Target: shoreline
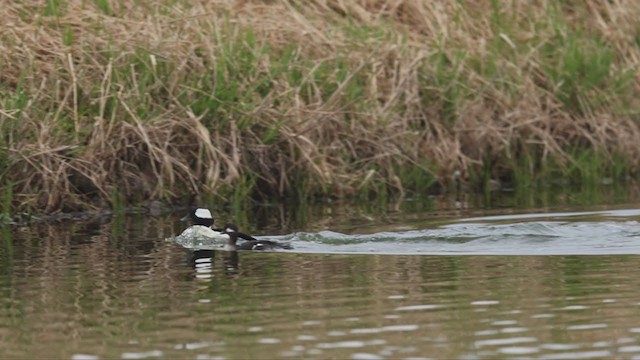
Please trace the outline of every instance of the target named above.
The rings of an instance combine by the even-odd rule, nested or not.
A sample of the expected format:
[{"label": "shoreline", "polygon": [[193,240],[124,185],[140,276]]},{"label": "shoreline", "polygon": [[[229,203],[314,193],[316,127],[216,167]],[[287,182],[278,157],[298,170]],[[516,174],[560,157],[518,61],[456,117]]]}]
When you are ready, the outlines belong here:
[{"label": "shoreline", "polygon": [[205,200],[237,204],[250,200],[331,198],[336,199],[361,198],[382,201],[407,195],[454,192],[452,175],[458,170],[471,188],[489,190],[498,182],[531,189],[561,178],[575,183],[598,184],[603,177],[619,183],[640,175],[640,122],[639,27],[640,7],[598,0],[587,4],[506,4],[487,8],[460,4],[402,3],[397,6],[354,0],[297,4],[281,2],[142,1],[135,5],[124,1],[89,3],[79,0],[51,1],[39,8],[18,3],[5,6],[0,28],[13,30],[0,33],[0,171],[0,214],[72,213],[97,208],[119,209],[151,201],[178,203],[192,193]]}]

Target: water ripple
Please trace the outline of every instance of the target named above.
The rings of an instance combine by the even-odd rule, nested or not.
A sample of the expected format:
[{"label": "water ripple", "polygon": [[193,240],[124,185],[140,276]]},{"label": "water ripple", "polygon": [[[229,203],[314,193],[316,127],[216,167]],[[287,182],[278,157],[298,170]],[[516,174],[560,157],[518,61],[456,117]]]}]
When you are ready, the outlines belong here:
[{"label": "water ripple", "polygon": [[[393,252],[451,254],[539,254],[619,251],[633,253],[639,238],[637,219],[610,214],[600,219],[566,216],[497,220],[479,218],[412,230],[406,225],[402,231],[383,231],[372,234],[341,234],[336,232],[298,233],[276,237],[294,242],[296,251],[265,253],[248,252],[192,251],[162,240],[174,230],[134,223],[134,230],[78,242],[58,231],[47,237],[16,236],[11,255],[0,264],[0,334],[2,353],[8,358],[67,358],[87,360],[118,357],[132,359],[177,358],[208,359],[264,358],[411,359],[426,355],[444,359],[543,358],[633,358],[640,355],[640,326],[636,323],[640,295],[636,256],[389,256]],[[151,230],[147,235],[135,235],[142,230]],[[344,251],[359,255],[338,255]]]},{"label": "water ripple", "polygon": [[[346,234],[328,230],[317,232],[299,232],[281,236],[264,236],[261,238],[293,242],[295,252],[308,253],[345,253],[417,254],[476,255],[578,255],[609,254],[640,254],[640,222],[626,217],[637,217],[640,211],[619,210],[621,211],[597,212],[511,215],[463,219],[434,228],[402,231],[386,231],[367,234]],[[576,221],[586,217],[603,216],[589,221]],[[495,223],[510,219],[512,223]]]}]

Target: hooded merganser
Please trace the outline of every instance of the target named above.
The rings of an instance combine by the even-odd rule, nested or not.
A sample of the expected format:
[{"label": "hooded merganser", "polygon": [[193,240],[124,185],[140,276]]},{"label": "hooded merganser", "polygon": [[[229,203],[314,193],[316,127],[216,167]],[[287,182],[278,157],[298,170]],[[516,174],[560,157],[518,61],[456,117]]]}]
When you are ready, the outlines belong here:
[{"label": "hooded merganser", "polygon": [[250,240],[237,245],[237,239],[243,233],[239,233],[237,225],[231,223],[227,223],[222,232],[229,235],[229,239],[224,249],[229,251],[244,250],[261,250],[284,249],[292,249],[292,246],[290,244],[267,240]]},{"label": "hooded merganser", "polygon": [[186,221],[190,220],[195,225],[199,225],[209,227],[213,226],[214,220],[211,213],[209,209],[203,208],[192,208],[187,215],[182,218],[181,221]]},{"label": "hooded merganser", "polygon": [[[213,228],[214,219],[209,209],[203,208],[192,208],[189,213],[180,220],[185,221],[191,221],[194,225],[184,230],[180,236],[185,237],[200,237],[211,238],[217,240],[226,240],[230,237],[220,228]],[[238,233],[237,237],[247,240],[257,240],[249,235],[242,233]]]}]

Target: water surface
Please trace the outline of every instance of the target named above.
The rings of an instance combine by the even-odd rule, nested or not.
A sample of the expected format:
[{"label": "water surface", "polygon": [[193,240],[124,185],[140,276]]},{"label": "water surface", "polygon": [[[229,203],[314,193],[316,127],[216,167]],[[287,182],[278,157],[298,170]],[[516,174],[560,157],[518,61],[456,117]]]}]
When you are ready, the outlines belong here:
[{"label": "water surface", "polygon": [[[451,218],[429,223],[422,221],[415,223],[405,220],[401,222],[357,228],[355,234],[329,230],[313,231],[301,231],[283,235],[262,235],[257,238],[292,243],[296,253],[348,254],[427,255],[583,255],[640,254],[640,209],[611,209],[597,211],[529,213]],[[192,249],[217,249],[220,245],[205,238],[175,236],[171,238],[184,247]]]},{"label": "water surface", "polygon": [[292,242],[296,250],[266,253],[232,253],[185,247],[171,239],[184,228],[175,214],[152,219],[141,216],[107,219],[101,222],[67,223],[3,229],[0,262],[0,358],[134,359],[147,358],[231,359],[250,358],[345,358],[350,359],[407,358],[632,358],[640,356],[640,281],[637,275],[640,212],[633,206],[622,208],[502,214],[412,214],[397,222],[393,215],[297,228],[265,228],[256,235]]}]

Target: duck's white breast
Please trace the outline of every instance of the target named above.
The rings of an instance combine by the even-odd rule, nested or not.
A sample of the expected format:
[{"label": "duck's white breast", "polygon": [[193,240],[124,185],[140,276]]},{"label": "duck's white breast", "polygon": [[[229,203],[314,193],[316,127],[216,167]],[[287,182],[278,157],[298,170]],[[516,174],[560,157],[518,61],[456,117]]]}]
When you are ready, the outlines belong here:
[{"label": "duck's white breast", "polygon": [[214,230],[206,226],[198,225],[193,225],[184,230],[179,236],[181,238],[198,238],[200,239],[205,238],[215,240],[225,241],[228,239],[228,235]]}]

